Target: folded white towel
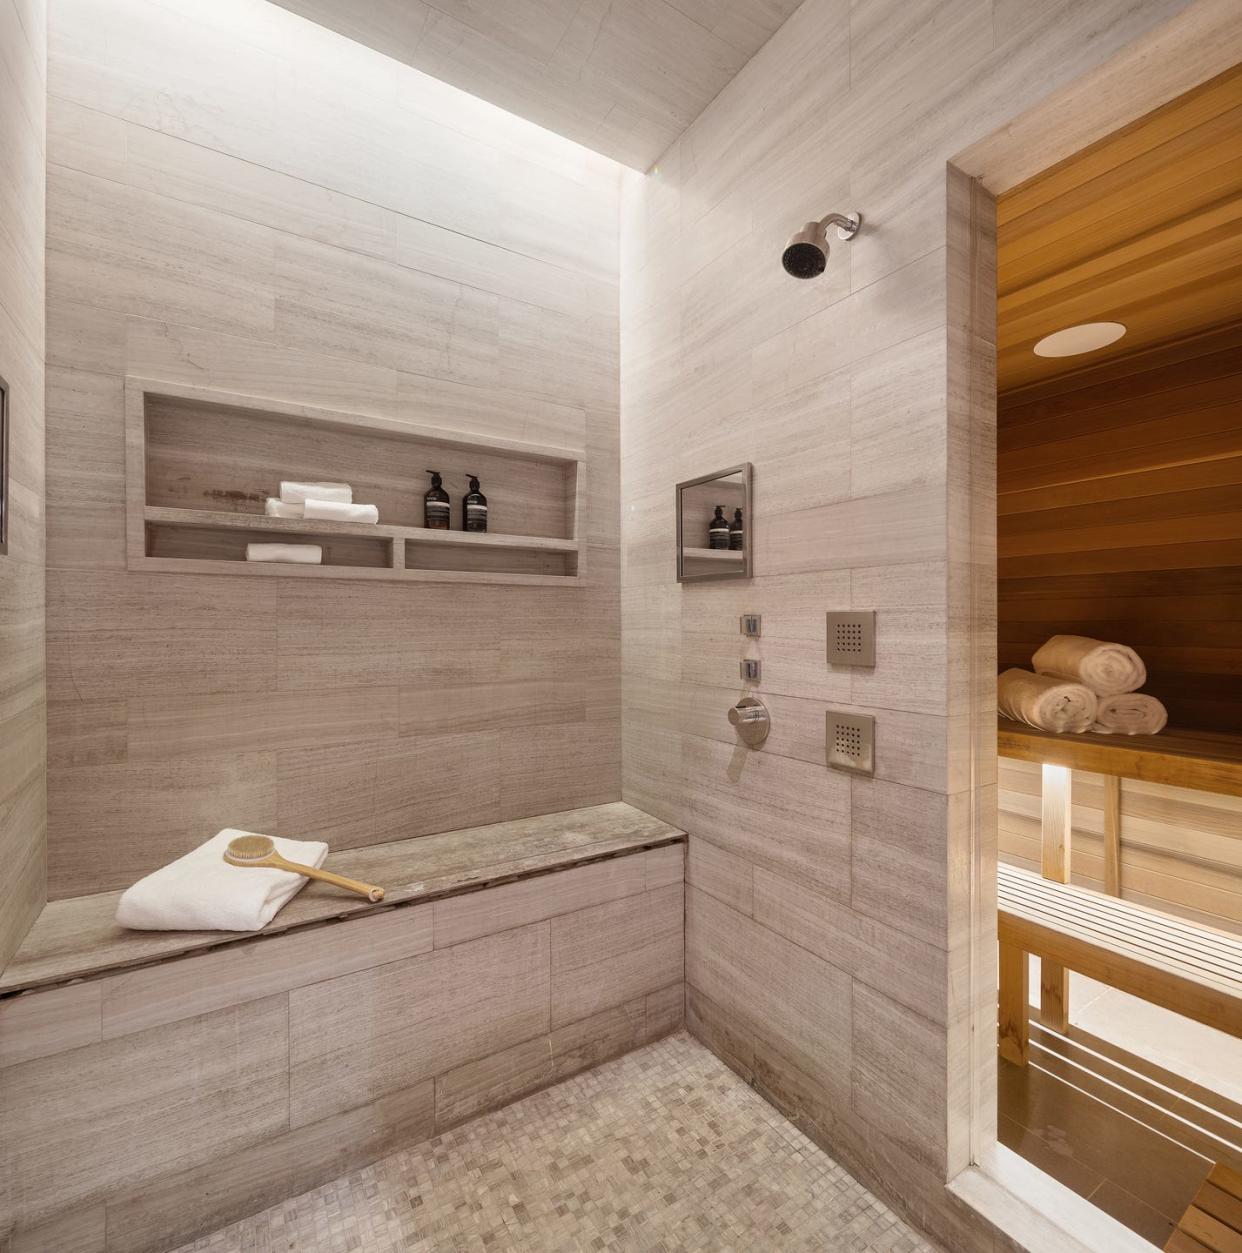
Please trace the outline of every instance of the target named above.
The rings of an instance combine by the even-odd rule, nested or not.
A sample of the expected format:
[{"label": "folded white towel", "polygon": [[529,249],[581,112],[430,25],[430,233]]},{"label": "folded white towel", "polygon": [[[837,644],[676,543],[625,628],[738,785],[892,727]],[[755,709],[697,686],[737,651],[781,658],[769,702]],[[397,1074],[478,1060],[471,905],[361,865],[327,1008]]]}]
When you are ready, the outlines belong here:
[{"label": "folded white towel", "polygon": [[1032,666],[1037,673],[1057,676],[1084,684],[1100,697],[1135,691],[1145,683],[1147,676],[1145,665],[1136,652],[1126,646],[1073,635],[1054,635],[1032,656]]},{"label": "folded white towel", "polygon": [[340,521],[378,524],[379,518],[376,505],[347,503],[312,498],[308,498],[303,505],[303,516],[307,519]]},{"label": "folded white towel", "polygon": [[1100,699],[1093,731],[1108,734],[1134,735],[1138,734],[1153,735],[1158,733],[1166,726],[1168,718],[1167,711],[1158,698],[1138,693],[1124,693]]},{"label": "folded white towel", "polygon": [[1083,685],[1014,668],[1005,671],[998,678],[998,709],[1003,715],[1039,729],[1057,732],[1083,732],[1089,729],[1095,720],[1098,702],[1095,694]]},{"label": "folded white towel", "polygon": [[280,485],[280,500],[288,504],[304,503],[309,497],[319,500],[329,500],[345,503],[352,503],[352,489],[349,484],[338,483],[282,481]]},{"label": "folded white towel", "polygon": [[322,549],[320,545],[265,543],[251,543],[246,545],[246,561],[251,562],[278,562],[304,564],[322,564]]},{"label": "folded white towel", "polygon": [[304,503],[287,503],[275,498],[268,498],[265,503],[265,516],[288,519],[301,519],[304,515]]},{"label": "folded white towel", "polygon": [[[235,829],[224,829],[193,851],[138,881],[121,895],[116,914],[117,923],[130,929],[255,931],[264,927],[307,881],[303,875],[268,867],[237,867],[223,861],[223,853],[231,840],[251,833]],[[319,867],[327,857],[328,845],[321,842],[275,838],[276,851],[291,861]]]}]

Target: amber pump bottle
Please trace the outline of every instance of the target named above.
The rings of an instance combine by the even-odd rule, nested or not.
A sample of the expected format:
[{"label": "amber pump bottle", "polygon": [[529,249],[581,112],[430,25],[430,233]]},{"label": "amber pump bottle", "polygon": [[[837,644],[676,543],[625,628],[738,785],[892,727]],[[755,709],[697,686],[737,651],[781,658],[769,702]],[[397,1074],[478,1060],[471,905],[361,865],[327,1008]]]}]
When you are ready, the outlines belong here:
[{"label": "amber pump bottle", "polygon": [[733,521],[729,524],[729,549],[735,551],[742,551],[744,547],[744,525],[742,508],[735,508]]},{"label": "amber pump bottle", "polygon": [[486,496],[481,493],[478,475],[470,475],[469,492],[463,498],[463,530],[470,532],[486,532],[488,528],[488,506]]},{"label": "amber pump bottle", "polygon": [[708,547],[713,550],[728,549],[730,529],[728,521],[724,518],[723,505],[716,505],[713,519],[709,522],[708,533]]},{"label": "amber pump bottle", "polygon": [[446,530],[450,528],[450,498],[448,492],[442,488],[442,477],[439,472],[427,470],[431,477],[431,487],[424,495],[424,527],[431,529],[442,529]]}]

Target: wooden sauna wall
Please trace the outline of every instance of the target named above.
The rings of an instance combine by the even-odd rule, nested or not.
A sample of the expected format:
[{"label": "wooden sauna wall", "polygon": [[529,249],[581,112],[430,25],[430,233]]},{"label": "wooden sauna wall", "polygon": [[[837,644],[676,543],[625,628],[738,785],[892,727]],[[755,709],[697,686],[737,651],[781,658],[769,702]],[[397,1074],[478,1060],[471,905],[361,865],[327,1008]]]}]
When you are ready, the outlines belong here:
[{"label": "wooden sauna wall", "polygon": [[1032,652],[1052,633],[1076,633],[1125,642],[1139,651],[1149,668],[1147,690],[1166,703],[1173,727],[1242,732],[1242,328],[1242,321],[1230,327],[1000,395],[998,409],[998,659],[1001,666],[1028,666]]}]

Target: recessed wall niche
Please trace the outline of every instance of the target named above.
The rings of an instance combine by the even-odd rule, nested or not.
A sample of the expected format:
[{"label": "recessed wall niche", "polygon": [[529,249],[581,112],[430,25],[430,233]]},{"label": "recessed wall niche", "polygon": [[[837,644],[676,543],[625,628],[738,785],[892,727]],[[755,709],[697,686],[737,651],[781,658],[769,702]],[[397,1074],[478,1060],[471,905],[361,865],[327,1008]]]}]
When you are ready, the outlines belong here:
[{"label": "recessed wall niche", "polygon": [[[462,435],[391,418],[347,413],[188,386],[132,378],[127,381],[128,566],[132,569],[193,573],[537,584],[574,583],[584,568],[579,540],[584,464],[572,450],[484,436]],[[349,482],[358,500],[378,506],[380,524],[270,518],[263,507],[283,479]],[[324,550],[321,566],[246,562],[246,544],[257,542],[315,543]],[[440,470],[451,497],[450,530],[432,530],[421,525],[428,468]],[[461,531],[461,498],[472,474],[480,477],[491,503],[487,533]]]}]

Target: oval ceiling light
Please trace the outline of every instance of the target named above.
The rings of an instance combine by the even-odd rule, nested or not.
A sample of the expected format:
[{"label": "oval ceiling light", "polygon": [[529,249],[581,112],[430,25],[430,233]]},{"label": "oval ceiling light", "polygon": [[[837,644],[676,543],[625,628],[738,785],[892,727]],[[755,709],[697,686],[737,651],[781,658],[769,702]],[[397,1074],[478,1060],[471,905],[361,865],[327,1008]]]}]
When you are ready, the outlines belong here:
[{"label": "oval ceiling light", "polygon": [[1069,327],[1040,339],[1034,346],[1034,353],[1042,357],[1066,357],[1094,351],[1116,342],[1126,333],[1126,326],[1116,322],[1092,322]]}]

